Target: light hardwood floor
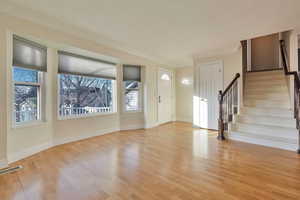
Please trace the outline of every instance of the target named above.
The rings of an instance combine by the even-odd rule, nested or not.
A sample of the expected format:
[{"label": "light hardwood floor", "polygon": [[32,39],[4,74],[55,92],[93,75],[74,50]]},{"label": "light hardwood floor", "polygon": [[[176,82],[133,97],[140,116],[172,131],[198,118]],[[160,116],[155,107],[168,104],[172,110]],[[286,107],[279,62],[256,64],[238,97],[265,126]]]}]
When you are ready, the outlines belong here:
[{"label": "light hardwood floor", "polygon": [[221,142],[216,140],[216,133],[192,128],[190,124],[184,123],[172,123],[148,130],[125,131],[109,134],[56,147],[48,150],[16,163],[12,165],[22,164],[24,169],[15,173],[0,176],[0,200],[79,200],[148,199],[155,200],[160,199],[165,200],[218,199],[222,200],[231,199],[261,199],[265,200],[276,199],[300,199],[300,156],[293,152],[259,146],[251,144],[229,141]]}]

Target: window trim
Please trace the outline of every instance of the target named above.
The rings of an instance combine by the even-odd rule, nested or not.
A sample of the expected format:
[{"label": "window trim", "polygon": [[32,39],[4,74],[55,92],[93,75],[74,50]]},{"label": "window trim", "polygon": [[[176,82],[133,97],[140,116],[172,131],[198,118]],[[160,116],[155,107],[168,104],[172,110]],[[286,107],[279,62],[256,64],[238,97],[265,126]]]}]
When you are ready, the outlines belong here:
[{"label": "window trim", "polygon": [[[143,89],[142,84],[143,86],[142,82],[138,82],[138,88],[136,89],[126,89],[125,82],[127,81],[123,81],[122,84],[122,99],[123,109],[122,109],[124,113],[139,113],[143,112],[142,94],[142,87]],[[126,102],[126,97],[125,92],[128,90],[138,91],[138,109],[136,110],[128,110],[126,109],[126,105],[125,100]]]},{"label": "window trim", "polygon": [[[26,127],[43,124],[46,121],[43,119],[44,109],[44,99],[42,93],[43,95],[44,89],[44,72],[42,71],[32,69],[24,68],[16,66],[12,66],[11,69],[12,79],[12,111],[11,109],[12,117],[12,127],[15,128]],[[16,122],[15,105],[15,96],[16,96],[15,92],[15,88],[17,85],[22,86],[34,86],[38,88],[37,91],[37,119],[35,120],[26,121],[22,122]],[[37,83],[33,82],[19,82],[14,80],[14,68],[23,68],[21,69],[36,71],[37,73],[38,78]]]},{"label": "window trim", "polygon": [[[63,73],[58,73],[57,76],[57,98],[57,119],[60,120],[67,120],[84,118],[97,117],[102,116],[113,115],[117,114],[117,99],[115,94],[117,89],[116,86],[117,82],[116,80],[108,79],[106,80],[111,80],[112,82],[112,86],[113,90],[112,95],[112,111],[110,112],[98,112],[85,114],[77,115],[71,114],[73,115],[65,116],[61,116],[59,110],[60,112],[60,77],[62,74]],[[99,78],[100,80],[100,77],[96,77],[85,76],[83,77],[95,78]],[[74,75],[76,76],[82,76],[84,75]],[[75,74],[65,74],[68,75],[73,75]]]}]

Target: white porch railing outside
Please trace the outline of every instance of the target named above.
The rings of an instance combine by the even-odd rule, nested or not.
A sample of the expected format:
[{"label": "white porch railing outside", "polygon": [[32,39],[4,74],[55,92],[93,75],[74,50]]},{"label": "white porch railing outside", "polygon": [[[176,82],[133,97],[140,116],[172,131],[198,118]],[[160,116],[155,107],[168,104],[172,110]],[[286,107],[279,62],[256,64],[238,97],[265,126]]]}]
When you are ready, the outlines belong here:
[{"label": "white porch railing outside", "polygon": [[110,107],[61,107],[59,111],[59,113],[61,117],[76,116],[81,115],[85,115],[93,113],[107,113],[112,112],[112,108]]},{"label": "white porch railing outside", "polygon": [[[112,112],[112,107],[62,107],[61,109],[60,107],[59,113],[61,117],[75,116],[84,115],[95,113],[107,113]],[[28,121],[33,121],[37,120],[38,117],[37,116],[38,114],[37,109],[33,109],[29,110],[14,111],[16,122],[19,123],[20,123]]]}]

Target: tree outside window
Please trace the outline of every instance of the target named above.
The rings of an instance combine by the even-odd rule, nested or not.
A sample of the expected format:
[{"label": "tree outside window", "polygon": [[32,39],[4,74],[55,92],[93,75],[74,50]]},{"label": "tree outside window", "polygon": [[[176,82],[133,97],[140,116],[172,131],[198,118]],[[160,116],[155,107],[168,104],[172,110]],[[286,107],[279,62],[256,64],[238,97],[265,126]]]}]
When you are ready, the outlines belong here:
[{"label": "tree outside window", "polygon": [[63,117],[65,116],[84,115],[94,113],[105,113],[113,111],[113,86],[114,80],[99,78],[83,76],[67,74],[59,74],[59,83],[60,87],[59,94],[60,101],[59,110],[59,115]]}]

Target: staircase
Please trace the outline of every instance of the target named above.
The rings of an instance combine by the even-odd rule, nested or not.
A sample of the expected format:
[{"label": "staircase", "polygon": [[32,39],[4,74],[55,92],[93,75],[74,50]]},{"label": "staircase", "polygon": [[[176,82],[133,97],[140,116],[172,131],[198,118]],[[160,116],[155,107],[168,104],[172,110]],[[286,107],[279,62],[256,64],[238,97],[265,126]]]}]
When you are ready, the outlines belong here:
[{"label": "staircase", "polygon": [[228,134],[228,137],[232,139],[251,143],[295,151],[298,147],[298,131],[296,128],[296,121],[293,115],[293,111],[291,108],[290,98],[286,78],[282,70],[276,70],[274,71],[252,72],[246,74],[244,101],[244,106],[240,109],[240,113],[235,118],[231,126],[231,130]]}]

